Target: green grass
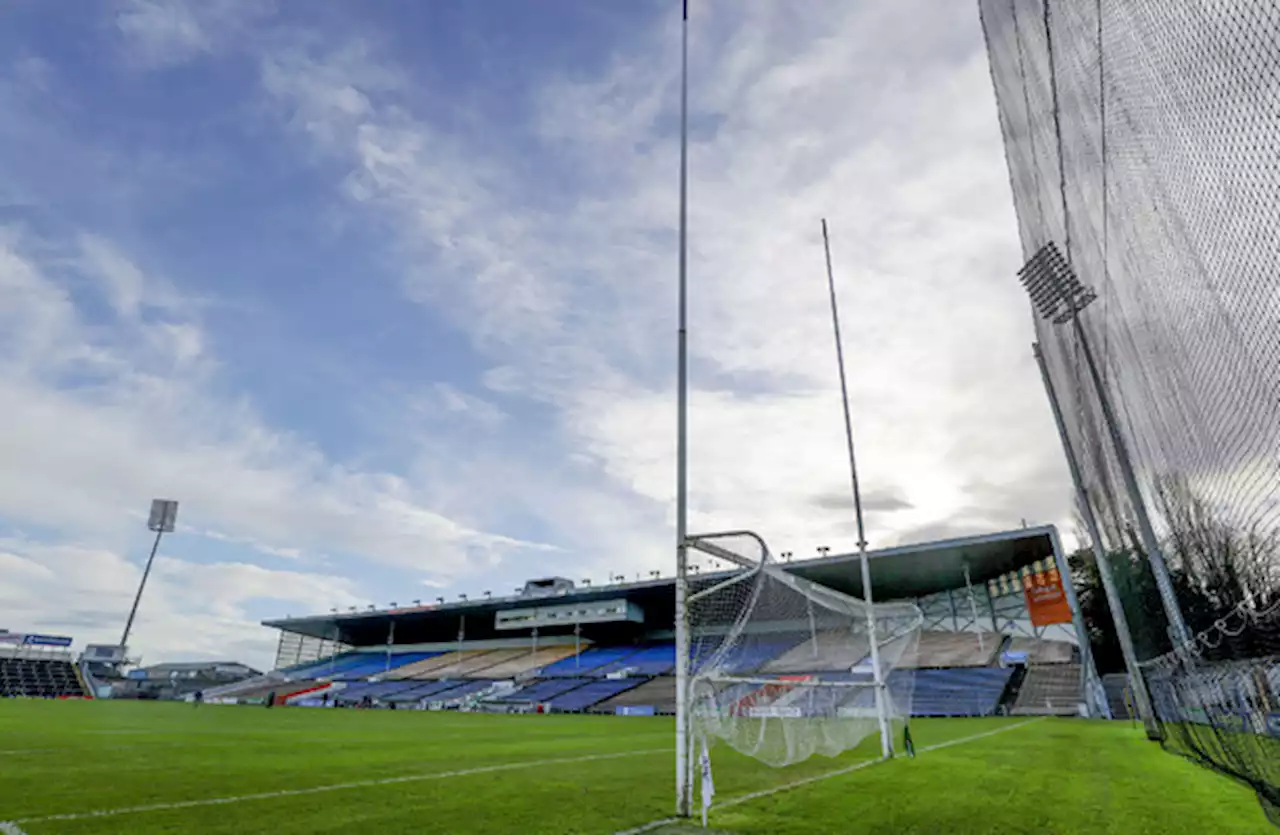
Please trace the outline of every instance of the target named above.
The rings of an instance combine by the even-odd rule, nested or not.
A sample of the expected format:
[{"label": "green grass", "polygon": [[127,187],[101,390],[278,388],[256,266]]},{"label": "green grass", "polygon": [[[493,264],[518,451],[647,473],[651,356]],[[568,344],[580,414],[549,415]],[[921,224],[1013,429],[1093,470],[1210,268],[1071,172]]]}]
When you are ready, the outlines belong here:
[{"label": "green grass", "polygon": [[[0,701],[0,821],[16,821],[28,835],[207,833],[282,835],[322,833],[610,833],[671,815],[673,724],[670,719],[281,709],[140,703],[5,701]],[[734,798],[859,763],[874,755],[870,743],[835,760],[818,757],[787,769],[772,769],[720,747],[713,752],[717,794],[712,827],[735,833],[1170,833],[1271,833],[1249,790],[1162,751],[1124,724],[1045,719],[972,741],[873,766],[737,805]],[[912,727],[918,749],[1012,725],[1014,720],[918,720]],[[398,781],[247,800],[243,796],[394,778]],[[192,802],[196,805],[89,816],[90,812]],[[216,798],[240,798],[226,803],[199,803]]]}]

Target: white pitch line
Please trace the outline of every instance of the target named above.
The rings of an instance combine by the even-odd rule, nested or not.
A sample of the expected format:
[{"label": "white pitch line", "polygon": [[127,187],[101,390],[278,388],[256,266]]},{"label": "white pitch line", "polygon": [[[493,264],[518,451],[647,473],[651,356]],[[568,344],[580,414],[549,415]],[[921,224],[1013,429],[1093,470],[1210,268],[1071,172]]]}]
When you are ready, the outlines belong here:
[{"label": "white pitch line", "polygon": [[619,831],[612,835],[636,835],[653,830],[666,825],[680,822],[679,818],[672,817],[651,822],[635,828]]},{"label": "white pitch line", "polygon": [[[799,787],[845,775],[889,760],[878,758],[857,763],[849,766],[768,789],[750,793],[725,801],[713,804],[712,811],[723,809]],[[1047,717],[1038,717],[987,731],[917,749],[919,753],[929,752],[981,739],[1029,725],[1041,721]],[[638,835],[665,825],[679,822],[680,818],[665,818],[632,829],[617,831],[612,835]]]},{"label": "white pitch line", "polygon": [[18,824],[27,824],[88,819],[158,811],[166,811],[317,794],[328,792],[443,779],[553,765],[615,759],[659,753],[670,753],[672,749],[667,747],[606,754],[596,754],[583,756],[501,764],[444,772],[438,772],[342,783],[298,789],[283,790],[235,796],[156,804],[24,818],[8,822],[17,831],[7,832],[0,828],[0,835],[25,835],[15,828]]}]

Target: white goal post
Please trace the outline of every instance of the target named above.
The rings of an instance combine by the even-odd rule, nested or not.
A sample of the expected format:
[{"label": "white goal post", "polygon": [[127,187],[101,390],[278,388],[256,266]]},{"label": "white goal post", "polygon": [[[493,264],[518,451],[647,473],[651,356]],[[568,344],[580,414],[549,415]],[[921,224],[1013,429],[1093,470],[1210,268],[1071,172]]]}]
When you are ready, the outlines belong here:
[{"label": "white goal post", "polygon": [[764,539],[748,530],[688,536],[685,574],[677,579],[682,596],[677,612],[677,808],[692,808],[694,753],[708,742],[720,742],[772,766],[787,766],[817,754],[836,756],[879,732],[882,756],[893,755],[893,723],[909,717],[913,687],[911,675],[891,676],[894,668],[913,663],[923,618],[919,608],[910,603],[871,604],[788,572],[772,559]]}]

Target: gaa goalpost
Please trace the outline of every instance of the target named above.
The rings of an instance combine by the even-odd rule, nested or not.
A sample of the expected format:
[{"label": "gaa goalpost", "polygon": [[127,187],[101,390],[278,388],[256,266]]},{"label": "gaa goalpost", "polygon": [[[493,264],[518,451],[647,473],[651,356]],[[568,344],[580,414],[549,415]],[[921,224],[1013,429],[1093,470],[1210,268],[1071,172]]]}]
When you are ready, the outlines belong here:
[{"label": "gaa goalpost", "polygon": [[[912,603],[874,604],[865,536],[826,219],[822,229],[857,529],[863,600],[790,574],[774,561],[764,540],[750,530],[692,536],[688,534],[688,350],[687,346],[688,108],[688,0],[682,0],[678,255],[678,291],[675,622],[676,640],[676,813],[688,817],[692,808],[695,745],[702,744],[705,812],[710,771],[708,744],[715,739],[773,766],[785,766],[819,753],[834,757],[878,730],[882,758],[893,756],[893,723],[910,717],[913,677],[890,675],[894,668],[913,661],[924,616]],[[697,572],[690,574],[690,555],[701,561]]]}]

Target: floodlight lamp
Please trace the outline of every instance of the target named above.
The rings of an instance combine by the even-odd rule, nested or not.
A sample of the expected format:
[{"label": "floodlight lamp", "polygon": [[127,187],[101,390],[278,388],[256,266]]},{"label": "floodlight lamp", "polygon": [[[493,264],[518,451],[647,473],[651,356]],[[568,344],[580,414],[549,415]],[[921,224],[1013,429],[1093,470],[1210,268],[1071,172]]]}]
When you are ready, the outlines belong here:
[{"label": "floodlight lamp", "polygon": [[445,601],[445,597],[437,597],[436,599],[438,604],[443,605]]},{"label": "floodlight lamp", "polygon": [[1081,284],[1072,267],[1064,258],[1054,242],[1049,241],[1018,271],[1019,278],[1027,292],[1034,308],[1043,319],[1059,324],[1069,321],[1098,297],[1093,290]]},{"label": "floodlight lamp", "polygon": [[161,533],[174,532],[176,525],[176,517],[179,503],[175,500],[155,499],[152,502],[148,520],[148,527],[151,531]]}]

